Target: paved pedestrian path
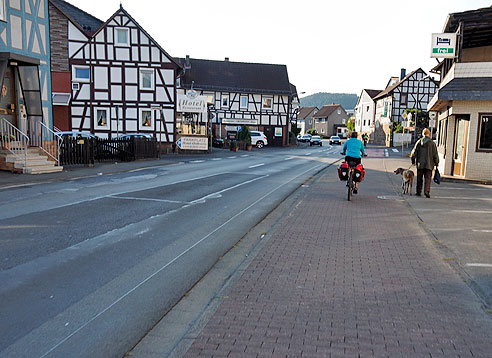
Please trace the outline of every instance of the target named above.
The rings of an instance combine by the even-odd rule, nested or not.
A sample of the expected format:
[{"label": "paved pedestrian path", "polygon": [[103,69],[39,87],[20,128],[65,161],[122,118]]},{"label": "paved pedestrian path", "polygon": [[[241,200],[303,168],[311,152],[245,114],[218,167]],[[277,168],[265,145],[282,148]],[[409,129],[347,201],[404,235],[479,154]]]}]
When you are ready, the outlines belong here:
[{"label": "paved pedestrian path", "polygon": [[332,167],[307,187],[301,201],[268,240],[242,275],[231,288],[216,311],[188,350],[186,357],[483,357],[492,357],[492,319],[482,308],[479,300],[449,265],[407,206],[395,193],[388,174],[384,170],[384,160],[380,158],[364,160],[368,174],[353,202],[347,202],[345,187],[336,177],[336,168]]}]

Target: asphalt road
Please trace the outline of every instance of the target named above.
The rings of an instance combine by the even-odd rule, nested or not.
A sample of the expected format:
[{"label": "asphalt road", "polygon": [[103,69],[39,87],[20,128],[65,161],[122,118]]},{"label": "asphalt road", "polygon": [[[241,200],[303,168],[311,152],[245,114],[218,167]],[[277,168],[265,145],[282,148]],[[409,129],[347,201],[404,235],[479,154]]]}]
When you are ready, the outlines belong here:
[{"label": "asphalt road", "polygon": [[340,147],[315,147],[301,146],[294,149],[269,148],[259,151],[234,153],[221,151],[212,155],[189,157],[172,165],[162,166],[157,165],[121,173],[0,190],[0,333],[0,357],[121,357],[210,269],[212,265],[266,215],[311,176],[340,158]]}]

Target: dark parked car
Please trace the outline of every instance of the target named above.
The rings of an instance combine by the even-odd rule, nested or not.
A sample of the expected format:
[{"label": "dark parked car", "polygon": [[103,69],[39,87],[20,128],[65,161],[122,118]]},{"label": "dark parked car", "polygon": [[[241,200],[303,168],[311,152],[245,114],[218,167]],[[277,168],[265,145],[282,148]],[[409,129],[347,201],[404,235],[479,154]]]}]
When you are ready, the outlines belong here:
[{"label": "dark parked car", "polygon": [[152,139],[153,137],[152,135],[145,133],[128,133],[123,135],[122,135],[118,138],[121,139],[139,138],[146,139]]},{"label": "dark parked car", "polygon": [[310,140],[310,146],[317,145],[322,146],[322,140],[320,136],[312,136]]},{"label": "dark parked car", "polygon": [[341,145],[341,140],[339,136],[331,136],[329,142],[329,144],[334,144]]},{"label": "dark parked car", "polygon": [[92,139],[96,138],[95,135],[94,135],[90,133],[73,131],[62,131],[58,132],[55,132],[57,136],[58,134],[62,139],[68,137],[80,139]]}]

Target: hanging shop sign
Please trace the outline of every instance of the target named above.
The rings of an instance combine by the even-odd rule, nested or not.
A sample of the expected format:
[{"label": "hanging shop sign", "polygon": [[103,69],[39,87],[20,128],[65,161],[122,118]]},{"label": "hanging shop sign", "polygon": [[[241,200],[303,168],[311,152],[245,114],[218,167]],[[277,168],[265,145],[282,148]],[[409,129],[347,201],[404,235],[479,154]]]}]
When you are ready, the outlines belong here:
[{"label": "hanging shop sign", "polygon": [[223,124],[230,124],[237,125],[241,124],[252,125],[257,125],[258,123],[259,122],[255,119],[243,119],[227,118],[223,118],[222,121]]},{"label": "hanging shop sign", "polygon": [[456,40],[457,36],[456,33],[433,33],[432,35],[431,58],[456,58]]},{"label": "hanging shop sign", "polygon": [[176,143],[179,148],[183,150],[207,150],[208,148],[208,139],[207,137],[199,136],[181,136],[177,141]]},{"label": "hanging shop sign", "polygon": [[178,95],[177,110],[178,112],[197,113],[207,112],[207,96],[196,96]]}]

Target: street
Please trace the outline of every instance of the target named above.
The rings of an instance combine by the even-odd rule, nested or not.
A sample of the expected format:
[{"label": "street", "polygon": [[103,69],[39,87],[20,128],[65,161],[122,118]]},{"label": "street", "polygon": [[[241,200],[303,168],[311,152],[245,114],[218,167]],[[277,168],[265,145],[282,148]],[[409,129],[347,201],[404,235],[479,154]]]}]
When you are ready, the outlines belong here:
[{"label": "street", "polygon": [[0,191],[1,265],[0,301],[3,308],[0,317],[0,355],[11,357],[119,357],[128,350],[209,270],[211,266],[272,209],[307,179],[340,158],[339,147],[301,148],[293,151],[276,148],[235,153],[220,150],[217,154],[187,158],[172,165],[159,166],[150,161],[149,167],[121,173],[16,187]]}]

